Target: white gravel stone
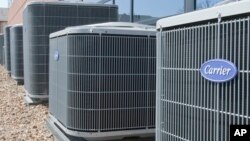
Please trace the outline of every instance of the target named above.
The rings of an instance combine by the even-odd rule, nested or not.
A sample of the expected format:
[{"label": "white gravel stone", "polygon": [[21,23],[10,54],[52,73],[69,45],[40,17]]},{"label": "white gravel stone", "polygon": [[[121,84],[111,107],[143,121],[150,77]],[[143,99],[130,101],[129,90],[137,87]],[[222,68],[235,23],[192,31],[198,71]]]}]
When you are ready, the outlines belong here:
[{"label": "white gravel stone", "polygon": [[25,94],[23,86],[18,86],[14,80],[10,78],[4,68],[0,65],[0,141],[53,141],[53,137],[51,133],[47,129],[45,125],[48,114],[48,104],[43,105],[27,106],[24,102],[23,98]]}]

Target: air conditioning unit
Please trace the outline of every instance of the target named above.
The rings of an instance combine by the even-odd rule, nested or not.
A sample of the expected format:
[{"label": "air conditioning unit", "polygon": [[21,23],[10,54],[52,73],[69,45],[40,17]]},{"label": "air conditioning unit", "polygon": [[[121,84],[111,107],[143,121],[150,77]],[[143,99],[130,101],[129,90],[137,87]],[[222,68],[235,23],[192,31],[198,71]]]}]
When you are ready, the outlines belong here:
[{"label": "air conditioning unit", "polygon": [[11,72],[11,63],[10,48],[10,30],[11,26],[5,26],[4,29],[4,48],[5,48],[4,50],[5,54],[4,52],[5,60],[5,68],[10,76]]},{"label": "air conditioning unit", "polygon": [[30,2],[26,7],[24,11],[24,63],[24,74],[25,88],[27,95],[25,98],[26,102],[31,103],[35,103],[40,101],[47,100],[48,96],[48,89],[49,84],[48,76],[49,64],[49,59],[48,55],[49,51],[49,34],[56,31],[64,29],[65,27],[79,25],[112,21],[117,21],[118,17],[118,7],[114,5],[85,4],[81,3],[55,2]]},{"label": "air conditioning unit", "polygon": [[23,76],[24,78],[23,71],[23,26],[21,25],[15,25],[10,28],[10,40],[11,50],[10,48],[11,54],[11,77],[19,83],[22,84],[23,82]]},{"label": "air conditioning unit", "polygon": [[230,140],[230,125],[249,125],[250,121],[250,62],[250,1],[241,1],[237,2],[180,15],[162,19],[157,22],[157,95],[156,141],[174,141],[178,140],[199,141],[226,141]]},{"label": "air conditioning unit", "polygon": [[51,34],[50,36],[49,85],[49,99],[50,122],[68,135],[82,137],[88,140],[95,140],[118,139],[131,136],[153,136],[155,128],[155,93],[156,67],[156,31],[154,27],[136,24],[126,23],[106,23],[75,27],[71,27]]},{"label": "air conditioning unit", "polygon": [[4,55],[3,57],[4,53],[4,47],[3,49],[4,43],[4,35],[2,34],[0,34],[0,64],[3,65],[4,63],[4,57],[3,59]]}]

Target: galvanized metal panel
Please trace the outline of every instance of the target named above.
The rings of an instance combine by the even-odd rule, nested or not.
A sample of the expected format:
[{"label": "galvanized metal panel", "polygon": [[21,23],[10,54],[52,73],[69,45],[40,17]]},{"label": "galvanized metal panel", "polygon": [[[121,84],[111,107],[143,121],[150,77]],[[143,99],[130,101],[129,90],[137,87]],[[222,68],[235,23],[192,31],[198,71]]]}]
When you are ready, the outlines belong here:
[{"label": "galvanized metal panel", "polygon": [[48,97],[48,88],[49,82],[48,73],[49,65],[48,67],[49,59],[49,34],[56,31],[64,29],[65,27],[77,25],[83,25],[93,23],[105,22],[112,21],[117,21],[118,10],[116,6],[104,5],[94,5],[67,3],[62,2],[54,3],[33,2],[25,8],[24,13],[24,67],[24,74],[25,88],[30,96],[34,98],[43,98]]},{"label": "galvanized metal panel", "polygon": [[3,49],[4,43],[4,36],[2,33],[0,36],[0,64],[3,65],[4,65],[4,47]]},{"label": "galvanized metal panel", "polygon": [[[72,131],[86,132],[90,133],[107,132],[138,130],[146,130],[155,127],[155,106],[156,56],[156,40],[155,36],[136,36],[107,34],[85,33],[74,35],[66,35],[50,38],[50,62],[49,71],[50,85],[49,89],[50,109],[51,114],[56,118],[68,129]],[[59,52],[59,60],[55,61],[54,56],[57,51]]]},{"label": "galvanized metal panel", "polygon": [[4,48],[5,54],[5,68],[10,74],[11,68],[11,63],[10,48],[10,27],[12,26],[6,26],[4,29],[4,44],[5,50]]},{"label": "galvanized metal panel", "polygon": [[11,50],[10,48],[11,54],[11,74],[12,78],[13,78],[19,82],[23,82],[23,48],[23,29],[22,25],[18,25],[10,28],[10,38]]},{"label": "galvanized metal panel", "polygon": [[[158,58],[157,77],[157,104],[157,140],[162,141],[171,140],[202,141],[229,141],[229,128],[231,124],[249,124],[250,119],[249,108],[249,87],[250,75],[249,77],[250,62],[249,58],[250,52],[249,41],[250,17],[237,17],[230,20],[226,20],[219,23],[211,23],[200,25],[195,24],[192,26],[186,27],[180,26],[174,29],[161,29],[157,35],[158,39],[157,54]],[[235,64],[239,71],[236,77],[231,81],[224,83],[217,83],[211,82],[203,78],[200,73],[200,69],[201,65],[208,60],[217,58],[229,60]]]}]

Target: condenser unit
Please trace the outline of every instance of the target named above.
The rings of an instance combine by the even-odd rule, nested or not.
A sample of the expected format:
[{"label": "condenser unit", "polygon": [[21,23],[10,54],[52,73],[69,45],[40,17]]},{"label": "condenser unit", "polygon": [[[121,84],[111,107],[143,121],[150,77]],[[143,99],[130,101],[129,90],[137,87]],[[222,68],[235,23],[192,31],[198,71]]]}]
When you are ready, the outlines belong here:
[{"label": "condenser unit", "polygon": [[50,52],[49,79],[50,83],[49,88],[49,100],[50,122],[68,135],[83,137],[89,140],[97,140],[116,139],[131,136],[153,136],[155,125],[155,95],[156,47],[156,32],[154,27],[136,24],[126,23],[107,23],[101,24],[66,28],[65,30],[50,34]]},{"label": "condenser unit", "polygon": [[23,26],[21,25],[15,25],[10,28],[10,40],[11,50],[10,48],[11,54],[11,77],[17,81],[19,83],[23,83],[23,49]]},{"label": "condenser unit", "polygon": [[4,35],[2,34],[0,34],[0,64],[3,65],[4,63],[4,57],[3,59],[4,55],[3,57],[4,53],[4,47],[3,49],[4,43]]},{"label": "condenser unit", "polygon": [[61,30],[68,26],[81,25],[104,22],[113,21],[117,21],[118,17],[118,7],[114,5],[86,4],[82,3],[56,2],[30,2],[26,7],[24,11],[24,48],[24,74],[25,88],[27,95],[26,102],[34,102],[48,99],[48,84],[49,86],[48,74],[49,66],[48,68],[49,59],[48,55],[49,51],[49,34],[56,31]]},{"label": "condenser unit", "polygon": [[230,125],[249,125],[250,121],[250,31],[250,1],[239,1],[237,2],[189,13],[162,19],[157,22],[157,113],[157,128],[156,141],[162,141],[230,141]]},{"label": "condenser unit", "polygon": [[10,48],[10,30],[11,26],[5,26],[4,29],[4,49],[5,65],[5,69],[7,70],[8,74],[11,74],[11,63]]}]

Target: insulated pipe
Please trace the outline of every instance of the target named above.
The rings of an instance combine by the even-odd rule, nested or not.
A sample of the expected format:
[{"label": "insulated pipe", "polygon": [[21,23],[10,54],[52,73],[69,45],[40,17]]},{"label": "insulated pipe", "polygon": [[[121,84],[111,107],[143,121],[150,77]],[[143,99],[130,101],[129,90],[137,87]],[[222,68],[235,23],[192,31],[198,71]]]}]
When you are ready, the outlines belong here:
[{"label": "insulated pipe", "polygon": [[196,1],[198,0],[184,0],[184,13],[189,12],[196,10]]},{"label": "insulated pipe", "polygon": [[131,0],[130,3],[130,22],[132,22],[133,24],[134,20],[134,0]]}]

